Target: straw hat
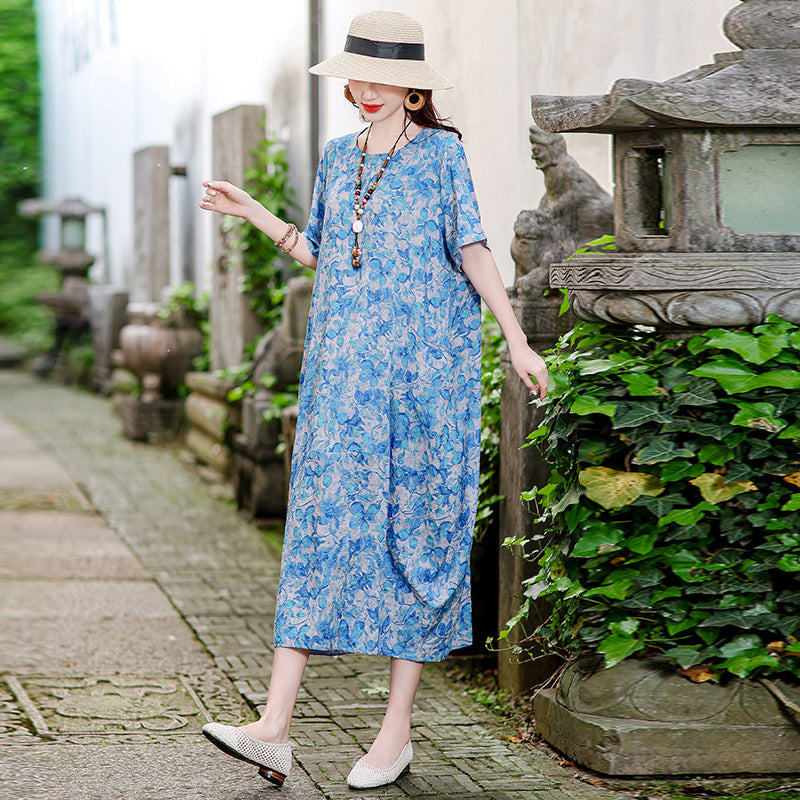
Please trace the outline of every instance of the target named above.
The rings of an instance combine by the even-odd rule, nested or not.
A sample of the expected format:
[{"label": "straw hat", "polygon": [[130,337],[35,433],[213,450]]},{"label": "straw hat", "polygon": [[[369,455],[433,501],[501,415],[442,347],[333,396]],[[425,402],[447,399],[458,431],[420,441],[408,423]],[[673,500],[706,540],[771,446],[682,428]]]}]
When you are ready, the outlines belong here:
[{"label": "straw hat", "polygon": [[344,51],[311,67],[310,72],[318,75],[405,87],[412,89],[448,89],[454,87],[451,82],[426,62],[422,27],[419,22],[401,13],[384,11],[372,11],[359,14],[351,21]]}]

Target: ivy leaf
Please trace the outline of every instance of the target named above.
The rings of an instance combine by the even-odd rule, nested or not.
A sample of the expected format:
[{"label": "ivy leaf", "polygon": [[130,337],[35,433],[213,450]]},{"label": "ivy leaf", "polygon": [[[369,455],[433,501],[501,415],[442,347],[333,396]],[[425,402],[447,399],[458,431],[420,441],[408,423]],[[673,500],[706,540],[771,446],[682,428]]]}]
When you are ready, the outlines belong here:
[{"label": "ivy leaf", "polygon": [[641,534],[628,540],[624,544],[628,549],[637,554],[644,555],[652,551],[654,545],[658,537],[658,533],[648,533],[646,534]]},{"label": "ivy leaf", "polygon": [[755,402],[737,401],[738,411],[731,420],[731,424],[768,431],[772,433],[778,432],[787,425],[786,421],[777,417],[775,406],[767,402]]},{"label": "ivy leaf", "polygon": [[633,586],[634,582],[632,578],[624,578],[615,580],[585,592],[586,597],[596,596],[598,595],[618,600],[623,600],[627,598]]},{"label": "ivy leaf", "polygon": [[710,361],[691,371],[691,375],[713,379],[729,394],[743,393],[753,389],[758,377],[752,370],[729,358],[721,357]]},{"label": "ivy leaf", "polygon": [[786,553],[778,562],[776,566],[783,571],[788,572],[800,572],[800,554],[790,553]]},{"label": "ivy leaf", "polygon": [[739,332],[720,329],[714,329],[706,332],[704,349],[714,348],[731,350],[748,362],[756,364],[763,364],[778,355],[789,342],[786,333],[755,335],[749,332]]},{"label": "ivy leaf", "polygon": [[781,510],[788,511],[793,511],[800,510],[800,492],[792,495],[786,503],[782,507],[781,505]]},{"label": "ivy leaf", "polygon": [[695,464],[682,460],[664,464],[661,473],[661,480],[667,482],[678,481],[688,477],[696,477],[704,472],[701,464]]},{"label": "ivy leaf", "polygon": [[609,623],[609,630],[613,633],[621,635],[631,635],[639,629],[640,625],[640,621],[635,618],[628,618],[620,621]]},{"label": "ivy leaf", "polygon": [[718,503],[727,501],[741,493],[758,490],[754,482],[748,480],[726,483],[723,475],[716,473],[706,473],[688,481],[700,490],[703,499],[710,503]]},{"label": "ivy leaf", "polygon": [[551,585],[549,581],[537,581],[527,586],[523,593],[525,596],[535,600],[539,598],[543,593],[549,589]]},{"label": "ivy leaf", "polygon": [[601,525],[595,525],[581,537],[575,545],[571,555],[580,558],[592,557],[619,550],[618,543],[625,534],[617,528]]},{"label": "ivy leaf", "polygon": [[617,406],[612,403],[602,403],[598,398],[590,396],[578,397],[570,406],[570,411],[576,415],[583,416],[594,414],[601,414],[613,418],[617,410]]},{"label": "ivy leaf", "polygon": [[660,520],[659,525],[661,527],[671,523],[675,523],[681,526],[692,526],[697,524],[704,516],[706,511],[718,511],[717,506],[707,502],[703,502],[691,508],[683,508],[675,509],[667,514]]},{"label": "ivy leaf", "polygon": [[712,405],[719,402],[713,390],[716,385],[715,381],[709,380],[693,381],[689,386],[685,387],[682,391],[675,394],[671,404],[673,409],[688,405],[693,406],[703,406]]},{"label": "ivy leaf", "polygon": [[693,553],[687,550],[683,550],[665,557],[665,561],[670,567],[676,575],[686,582],[696,582],[705,580],[706,576],[703,572],[706,564],[702,561]]},{"label": "ivy leaf", "polygon": [[784,429],[778,434],[777,439],[800,439],[800,426],[793,424]]},{"label": "ivy leaf", "polygon": [[719,665],[722,668],[741,678],[746,678],[761,668],[767,668],[768,672],[774,671],[781,666],[777,657],[772,655],[767,651],[753,654],[742,654],[726,660]]},{"label": "ivy leaf", "polygon": [[644,373],[632,373],[627,375],[620,375],[621,379],[628,385],[628,391],[631,396],[644,396],[667,395],[667,390],[661,387],[656,379],[651,376]]},{"label": "ivy leaf", "polygon": [[724,443],[706,444],[699,452],[698,457],[700,461],[709,463],[714,465],[721,466],[725,464],[734,457],[734,451]]},{"label": "ivy leaf", "polygon": [[727,483],[732,483],[738,481],[747,479],[757,474],[750,465],[746,463],[736,463],[729,466],[725,477]]},{"label": "ivy leaf", "polygon": [[659,519],[673,509],[679,502],[683,502],[683,495],[676,493],[672,493],[668,495],[662,495],[654,497],[644,495],[638,498],[634,501],[633,505],[647,508],[653,515]]},{"label": "ivy leaf", "polygon": [[621,365],[616,361],[609,359],[588,359],[580,363],[579,370],[580,376],[587,376],[604,373],[620,369]]},{"label": "ivy leaf", "polygon": [[667,423],[672,422],[672,417],[661,411],[659,407],[655,402],[649,401],[627,404],[623,403],[619,404],[617,416],[615,418],[614,429],[636,427],[650,422]]},{"label": "ivy leaf", "polygon": [[772,370],[757,376],[753,389],[764,388],[778,388],[793,389],[800,388],[800,373],[796,370]]},{"label": "ivy leaf", "polygon": [[661,462],[670,461],[676,458],[691,458],[694,454],[690,449],[678,447],[673,441],[667,440],[660,440],[641,449],[636,455],[634,459],[634,463],[639,464],[652,464]]},{"label": "ivy leaf", "polygon": [[763,645],[760,637],[755,634],[746,634],[738,636],[731,641],[720,647],[720,654],[727,659],[744,653],[763,649]]},{"label": "ivy leaf", "polygon": [[612,634],[603,639],[596,649],[605,657],[605,668],[611,668],[645,647],[645,643],[632,636],[624,634]]},{"label": "ivy leaf", "polygon": [[641,495],[657,496],[663,492],[665,487],[657,476],[643,472],[626,472],[604,467],[589,467],[579,472],[579,481],[586,489],[587,496],[595,502],[607,509],[618,508],[629,505]]}]

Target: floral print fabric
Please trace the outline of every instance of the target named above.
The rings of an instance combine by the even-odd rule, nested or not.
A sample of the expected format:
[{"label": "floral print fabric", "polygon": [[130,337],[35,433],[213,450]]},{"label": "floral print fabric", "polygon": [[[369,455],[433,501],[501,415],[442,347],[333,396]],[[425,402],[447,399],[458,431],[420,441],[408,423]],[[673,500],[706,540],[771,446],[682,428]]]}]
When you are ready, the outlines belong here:
[{"label": "floral print fabric", "polygon": [[[425,129],[394,154],[363,213],[361,269],[352,266],[355,179],[361,155],[354,134],[329,143],[320,162],[306,237],[318,263],[301,374],[298,418],[275,628],[275,644],[326,653],[360,652],[420,661],[441,660],[453,649],[472,644],[469,565],[478,487],[480,428],[480,298],[460,269],[462,245],[485,241],[470,173],[460,141],[452,132]],[[362,185],[370,186],[386,154],[366,156]]]}]

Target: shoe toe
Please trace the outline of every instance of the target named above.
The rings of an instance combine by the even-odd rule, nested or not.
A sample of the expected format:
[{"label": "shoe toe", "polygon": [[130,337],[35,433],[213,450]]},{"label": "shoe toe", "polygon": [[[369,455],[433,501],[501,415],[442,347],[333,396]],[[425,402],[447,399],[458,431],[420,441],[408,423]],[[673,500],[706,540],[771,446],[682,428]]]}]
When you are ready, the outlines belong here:
[{"label": "shoe toe", "polygon": [[413,751],[410,741],[403,749],[397,760],[391,767],[382,769],[364,762],[362,758],[358,760],[348,775],[347,782],[350,788],[362,789],[373,788],[393,783],[399,777],[408,770],[413,756]]}]

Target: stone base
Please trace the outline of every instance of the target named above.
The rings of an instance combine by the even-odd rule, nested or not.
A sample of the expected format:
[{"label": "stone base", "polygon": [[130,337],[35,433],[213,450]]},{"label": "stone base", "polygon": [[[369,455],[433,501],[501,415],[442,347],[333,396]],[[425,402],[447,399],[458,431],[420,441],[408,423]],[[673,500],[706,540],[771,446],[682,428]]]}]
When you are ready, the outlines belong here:
[{"label": "stone base", "polygon": [[240,404],[227,401],[228,394],[236,385],[231,381],[218,378],[211,373],[188,372],[184,381],[191,391],[187,398],[185,411],[187,422],[188,432],[185,443],[187,448],[203,463],[225,477],[230,475],[233,460],[229,444],[231,433],[238,429],[241,419]]},{"label": "stone base", "polygon": [[131,396],[118,396],[115,401],[123,422],[123,432],[127,438],[138,441],[162,442],[172,440],[178,435],[183,419],[183,401],[162,399],[148,400]]},{"label": "stone base", "polygon": [[[631,660],[588,676],[573,666],[564,675],[558,689],[540,691],[535,700],[536,732],[578,764],[609,775],[722,774],[753,773],[795,773],[800,771],[800,726],[764,686],[741,681],[720,685],[708,683],[694,684],[677,674],[674,667],[658,661]],[[800,699],[800,685],[780,683],[781,691],[795,703]]]},{"label": "stone base", "polygon": [[252,519],[276,518],[285,516],[287,507],[286,485],[283,456],[275,453],[273,448],[251,448],[248,443],[246,437],[240,434],[234,440],[234,485],[237,507]]},{"label": "stone base", "polygon": [[185,446],[198,460],[224,477],[230,474],[232,459],[230,450],[225,443],[216,439],[197,427],[190,427],[185,438]]}]

